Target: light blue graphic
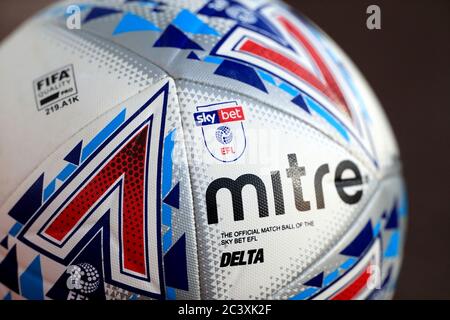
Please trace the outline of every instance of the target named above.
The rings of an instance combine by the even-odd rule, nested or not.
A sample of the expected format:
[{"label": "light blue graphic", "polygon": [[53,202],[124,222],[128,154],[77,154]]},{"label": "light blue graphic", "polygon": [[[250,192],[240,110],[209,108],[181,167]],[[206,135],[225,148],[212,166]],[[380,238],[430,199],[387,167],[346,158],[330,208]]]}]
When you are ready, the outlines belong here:
[{"label": "light blue graphic", "polygon": [[407,190],[404,190],[400,201],[399,212],[402,217],[404,217],[408,215],[408,195],[406,191]]},{"label": "light blue graphic", "polygon": [[357,261],[357,259],[353,257],[351,257],[345,261],[341,264],[340,268],[346,270],[353,266]]},{"label": "light blue graphic", "polygon": [[335,270],[329,274],[324,278],[323,285],[325,287],[329,285],[335,280],[339,277],[339,271],[337,270]]},{"label": "light blue graphic", "polygon": [[18,222],[17,221],[9,231],[9,236],[10,234],[13,238],[14,237],[19,233],[22,228],[23,225],[20,223]]},{"label": "light blue graphic", "polygon": [[[64,182],[76,169],[78,167],[71,163],[68,163],[62,171],[58,174],[57,179]],[[54,193],[54,190],[53,191]]]},{"label": "light blue graphic", "polygon": [[384,255],[385,258],[394,258],[398,256],[399,250],[400,238],[400,234],[398,230],[395,231],[394,230],[389,241],[389,243],[385,252]]},{"label": "light blue graphic", "polygon": [[168,300],[175,300],[176,298],[176,294],[175,289],[170,287],[166,287],[166,296]]},{"label": "light blue graphic", "polygon": [[[170,226],[169,228],[165,233],[163,236],[163,251],[164,253],[168,251],[170,248],[172,244],[172,230]],[[170,207],[164,204],[163,207],[163,217],[167,218],[165,219],[172,219],[170,218],[172,217],[168,218],[168,216],[171,216],[171,209]]]},{"label": "light blue graphic", "polygon": [[130,32],[147,31],[161,31],[158,27],[151,22],[137,15],[130,13],[126,13],[123,17],[115,29],[112,35],[117,35]]},{"label": "light blue graphic", "polygon": [[374,237],[378,236],[379,232],[380,234],[381,226],[381,221],[379,221],[374,227],[373,231],[373,235]]},{"label": "light blue graphic", "polygon": [[41,269],[40,257],[38,255],[27,268],[20,276],[20,287],[21,295],[30,300],[44,300],[43,284],[43,280],[42,276]]},{"label": "light blue graphic", "polygon": [[225,60],[223,59],[218,57],[210,56],[206,56],[203,60],[204,62],[216,64],[220,64]]},{"label": "light blue graphic", "polygon": [[257,72],[262,79],[267,82],[275,86],[277,85],[275,79],[269,74],[261,70],[257,70]]},{"label": "light blue graphic", "polygon": [[126,114],[126,109],[123,109],[118,116],[117,116],[103,129],[83,148],[81,161],[83,162],[85,160],[114,132],[120,125],[122,125],[125,120]]},{"label": "light blue graphic", "polygon": [[348,141],[350,140],[349,135],[342,125],[327,111],[321,106],[313,100],[308,97],[304,94],[304,98],[309,108],[313,110],[320,116],[323,118],[331,125]]},{"label": "light blue graphic", "polygon": [[311,296],[320,289],[316,288],[307,288],[307,289],[301,292],[294,296],[289,298],[289,300],[304,300]]},{"label": "light blue graphic", "polygon": [[[172,155],[174,147],[175,141],[174,143],[175,134],[176,130],[172,130],[164,140],[163,166],[162,179],[162,191],[163,199],[171,191],[172,185],[172,165],[173,167]],[[163,236],[163,252],[167,252],[172,244],[172,209],[168,204],[163,203],[162,210],[162,223],[169,228]]]},{"label": "light blue graphic", "polygon": [[44,190],[43,197],[44,202],[47,201],[50,196],[55,192],[56,186],[56,179],[53,179],[49,184]]},{"label": "light blue graphic", "polygon": [[220,34],[197,17],[196,15],[185,9],[184,8],[171,23],[183,31],[195,34],[202,34],[209,35],[220,36]]},{"label": "light blue graphic", "polygon": [[286,92],[290,95],[294,97],[296,97],[299,93],[299,91],[295,89],[295,88],[290,85],[286,83],[281,83],[279,86],[279,88]]},{"label": "light blue graphic", "polygon": [[[172,178],[173,162],[172,157],[175,144],[175,136],[176,130],[173,130],[168,134],[164,140],[163,164],[162,181],[162,192],[163,198],[167,196],[171,191],[172,187]],[[162,223],[168,228],[164,235],[162,240],[163,252],[166,254],[172,245],[172,238],[173,234],[172,227],[172,209],[168,204],[163,203],[162,210]],[[166,287],[166,295],[167,299],[172,300],[176,299],[176,294],[174,288]]]}]

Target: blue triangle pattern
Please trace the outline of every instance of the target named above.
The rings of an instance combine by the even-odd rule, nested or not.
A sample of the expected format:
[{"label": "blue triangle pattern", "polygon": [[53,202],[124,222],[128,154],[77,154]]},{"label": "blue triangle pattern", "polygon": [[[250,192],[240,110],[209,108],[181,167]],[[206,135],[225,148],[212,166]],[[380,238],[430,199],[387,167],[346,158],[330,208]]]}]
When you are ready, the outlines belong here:
[{"label": "blue triangle pattern", "polygon": [[11,292],[9,292],[4,296],[3,300],[7,301],[8,300],[12,300],[12,296]]},{"label": "blue triangle pattern", "polygon": [[0,245],[6,249],[8,249],[8,235],[6,235],[4,239],[0,242]]},{"label": "blue triangle pattern", "polygon": [[305,281],[304,285],[309,286],[318,287],[316,288],[320,288],[322,287],[324,274],[323,271],[316,276],[312,278],[306,282]]},{"label": "blue triangle pattern", "polygon": [[151,22],[137,15],[130,13],[126,13],[123,17],[115,29],[112,35],[117,35],[130,32],[145,31],[161,31],[158,27]]},{"label": "blue triangle pattern", "polygon": [[75,165],[79,165],[80,163],[82,147],[82,141],[80,141],[66,156],[64,159],[66,161]]},{"label": "blue triangle pattern", "polygon": [[304,99],[302,94],[297,95],[292,101],[295,104],[301,108],[305,111],[309,113],[310,113],[309,107],[307,105]]},{"label": "blue triangle pattern", "polygon": [[254,69],[248,66],[232,61],[228,60],[224,60],[215,71],[215,74],[243,82],[260,90],[267,93],[267,90],[265,86]]},{"label": "blue triangle pattern", "polygon": [[25,225],[31,217],[41,205],[42,203],[43,188],[44,174],[42,174],[24,194],[9,212],[10,216],[23,225]]},{"label": "blue triangle pattern", "polygon": [[0,264],[0,282],[14,292],[19,293],[18,269],[17,254],[17,250],[15,245],[8,253]]},{"label": "blue triangle pattern", "polygon": [[275,86],[277,85],[275,79],[269,74],[261,70],[259,70],[257,71],[260,77],[265,81]]},{"label": "blue triangle pattern", "polygon": [[385,228],[386,229],[397,229],[398,227],[398,212],[397,205],[395,205],[391,211],[387,222]]},{"label": "blue triangle pattern", "polygon": [[342,254],[347,256],[360,257],[365,250],[367,249],[371,242],[373,238],[373,232],[371,223],[370,220],[358,235],[341,253]]},{"label": "blue triangle pattern", "polygon": [[10,235],[13,237],[16,237],[21,230],[23,226],[21,223],[17,222],[10,228],[10,229],[8,233]]},{"label": "blue triangle pattern", "polygon": [[159,39],[155,42],[154,47],[169,47],[182,49],[186,49],[203,50],[199,45],[190,39],[181,31],[174,26],[170,24],[161,35]]},{"label": "blue triangle pattern", "polygon": [[200,60],[200,59],[197,54],[193,51],[191,51],[187,57],[188,59],[195,60]]},{"label": "blue triangle pattern", "polygon": [[385,252],[384,255],[387,258],[394,258],[398,256],[400,247],[400,235],[399,231],[394,231],[392,234]]},{"label": "blue triangle pattern", "polygon": [[30,300],[43,300],[44,298],[43,285],[43,281],[41,269],[40,256],[37,256],[30,264],[24,272],[20,276],[20,285],[21,295],[26,298]]},{"label": "blue triangle pattern", "polygon": [[94,7],[85,18],[83,22],[85,23],[90,21],[113,14],[119,13],[123,11],[111,8],[95,7]]},{"label": "blue triangle pattern", "polygon": [[214,29],[209,26],[204,22],[197,17],[196,15],[185,9],[184,8],[177,16],[173,21],[172,24],[179,28],[182,31],[191,33],[196,34],[201,34],[219,36],[220,34]]},{"label": "blue triangle pattern", "polygon": [[155,4],[155,1],[151,0],[126,0],[125,3],[136,2],[138,2],[150,4]]},{"label": "blue triangle pattern", "polygon": [[174,244],[164,257],[164,265],[166,285],[167,286],[187,291],[189,290],[188,281],[187,268],[186,245],[186,241],[184,233],[179,240]]},{"label": "blue triangle pattern", "polygon": [[163,201],[163,202],[179,210],[180,187],[178,182],[175,187],[167,194]]}]

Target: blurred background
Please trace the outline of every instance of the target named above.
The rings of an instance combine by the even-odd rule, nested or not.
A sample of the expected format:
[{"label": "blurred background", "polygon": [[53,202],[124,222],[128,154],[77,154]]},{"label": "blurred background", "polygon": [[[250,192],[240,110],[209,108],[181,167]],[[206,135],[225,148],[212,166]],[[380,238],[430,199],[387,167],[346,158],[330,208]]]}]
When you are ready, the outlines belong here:
[{"label": "blurred background", "polygon": [[[409,227],[404,261],[396,295],[396,299],[450,299],[450,0],[385,0],[381,1],[351,0],[287,0],[291,5],[311,19],[334,39],[347,53],[364,74],[380,99],[391,122],[401,149],[405,175],[409,191],[410,203]],[[9,34],[29,16],[54,1],[48,0],[0,0],[0,41]],[[371,3],[381,7],[381,30],[368,30],[366,26],[366,9]]]}]

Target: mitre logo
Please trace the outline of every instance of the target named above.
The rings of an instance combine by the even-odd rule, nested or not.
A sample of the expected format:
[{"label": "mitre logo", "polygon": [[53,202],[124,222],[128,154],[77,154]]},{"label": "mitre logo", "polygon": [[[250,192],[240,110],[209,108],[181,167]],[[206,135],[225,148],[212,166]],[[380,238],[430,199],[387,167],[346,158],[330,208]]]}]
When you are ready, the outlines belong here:
[{"label": "mitre logo", "polygon": [[[304,188],[302,178],[307,176],[305,167],[298,165],[297,154],[287,154],[289,166],[283,173],[278,170],[270,172],[275,215],[286,215],[285,202],[285,198],[294,199],[295,207],[299,213],[309,211],[315,206],[318,210],[326,208],[326,199],[323,188],[323,180],[326,175],[330,173],[330,166],[327,164],[320,165],[315,172],[313,181],[309,184],[314,188],[315,199],[306,199],[303,192]],[[244,187],[249,186],[254,188],[257,200],[259,218],[269,217],[269,206],[267,189],[264,181],[258,176],[254,174],[244,174],[235,179],[225,177],[217,179],[211,182],[206,191],[206,203],[208,224],[215,224],[219,222],[217,201],[219,191],[226,190],[231,194],[231,202],[234,221],[244,220],[244,200],[242,194]],[[334,175],[334,183],[336,191],[340,199],[345,203],[351,205],[357,204],[361,199],[363,195],[363,178],[357,165],[353,162],[349,160],[344,160],[337,165]],[[290,179],[292,184],[292,196],[287,194],[286,188],[283,188],[283,180]]]}]

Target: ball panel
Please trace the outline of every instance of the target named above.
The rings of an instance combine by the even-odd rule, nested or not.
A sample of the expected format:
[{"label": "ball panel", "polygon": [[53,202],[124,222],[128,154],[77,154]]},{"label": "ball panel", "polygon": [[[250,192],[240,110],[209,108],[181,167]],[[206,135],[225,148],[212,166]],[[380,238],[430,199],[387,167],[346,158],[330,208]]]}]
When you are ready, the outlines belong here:
[{"label": "ball panel", "polygon": [[[401,196],[401,178],[395,175],[379,180],[378,173],[359,159],[365,159],[364,155],[356,156],[327,136],[296,118],[260,102],[226,90],[185,81],[177,81],[177,86],[193,189],[202,297],[210,299],[262,299],[295,297],[306,287],[302,284],[313,273],[320,269],[327,275],[333,273],[349,257],[340,253],[345,246],[356,237],[368,223],[372,229],[379,222],[384,211],[392,210]],[[216,142],[216,132],[224,123],[206,123],[208,115],[231,113],[230,109],[242,110],[242,119],[226,123],[236,140],[245,139],[245,151],[240,155],[239,142],[234,141],[229,145]],[[351,197],[345,197],[339,189],[339,169],[350,162],[354,164],[356,172],[349,168],[341,178],[350,179],[361,178],[360,183],[343,190]],[[260,248],[264,258],[263,263],[255,258]],[[377,266],[383,269],[387,267],[378,260]],[[378,257],[382,255],[381,248],[376,248]],[[321,298],[332,296],[335,292],[329,292]],[[199,126],[199,116],[205,117]],[[383,237],[390,233],[382,231]],[[233,109],[229,105],[239,106]]]},{"label": "ball panel", "polygon": [[[53,299],[70,299],[75,298],[102,299],[115,297],[118,290],[126,290],[128,299],[133,295],[152,298],[175,297],[182,299],[196,299],[200,298],[198,275],[196,239],[193,216],[191,184],[185,151],[177,95],[173,80],[164,80],[112,108],[80,130],[53,153],[33,172],[0,209],[2,234],[9,234],[8,245],[1,248],[2,264],[17,250],[16,274],[22,275],[30,263],[31,257],[43,266],[36,281],[42,283],[41,295]],[[66,283],[77,280],[67,270],[86,263],[93,266],[99,274],[101,285],[91,292],[84,292],[75,285],[68,287]],[[1,285],[0,293],[6,295],[13,287]],[[26,285],[26,278],[20,278],[19,285]],[[2,269],[0,280],[2,284],[6,279]],[[144,165],[143,170],[134,170],[139,165]],[[136,194],[134,190],[141,190],[142,194]],[[11,232],[18,226],[18,231]]]},{"label": "ball panel", "polygon": [[[268,1],[170,1],[164,6],[108,0],[81,5],[82,30],[66,30],[65,7],[73,1],[61,2],[30,21],[0,47],[0,66],[3,71],[0,78],[6,103],[2,107],[0,142],[5,153],[0,154],[0,165],[13,169],[1,174],[0,199],[1,243],[0,297],[15,291],[27,299],[106,298],[226,299],[245,298],[309,299],[390,298],[399,269],[405,225],[406,207],[396,144],[385,116],[365,81],[340,49],[307,20],[295,17],[285,6]],[[64,214],[65,201],[71,202],[89,182],[88,176],[106,174],[103,161],[110,161],[126,142],[142,145],[148,141],[147,172],[143,179],[126,179],[127,169],[116,184],[93,189],[110,191],[92,195],[92,215],[79,225],[90,226],[51,241],[51,215]],[[67,266],[83,266],[87,263],[96,269],[103,281],[94,292],[85,293],[66,287]],[[122,227],[126,197],[127,183],[147,181],[145,197],[129,197],[144,207],[134,217],[148,219]],[[43,290],[26,291],[26,271],[40,263]],[[145,225],[143,237],[137,235],[124,252],[121,230],[140,230]],[[373,280],[371,266],[382,268],[376,289],[364,285]],[[25,270],[15,282],[3,276],[18,267]],[[148,261],[141,259],[139,239],[145,239]],[[132,265],[123,263],[132,246]],[[105,132],[115,138],[95,140]],[[27,59],[25,52],[35,52],[35,60]],[[130,156],[121,167],[135,164]]]},{"label": "ball panel", "polygon": [[[2,89],[2,116],[0,120],[0,143],[2,147],[2,154],[0,158],[0,166],[4,168],[14,168],[14,170],[3,170],[0,180],[0,204],[4,203],[6,199],[24,179],[58,147],[83,127],[121,101],[126,100],[165,77],[165,73],[150,63],[134,55],[122,51],[113,45],[91,36],[80,36],[63,28],[50,25],[43,20],[35,19],[14,33],[0,48],[0,82]],[[17,143],[20,137],[21,143]]]}]

